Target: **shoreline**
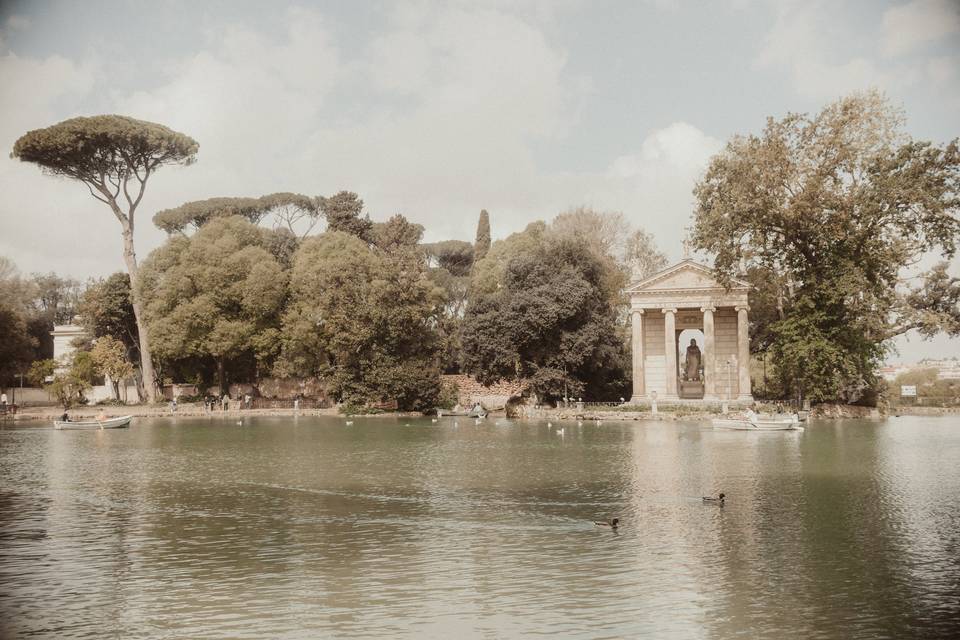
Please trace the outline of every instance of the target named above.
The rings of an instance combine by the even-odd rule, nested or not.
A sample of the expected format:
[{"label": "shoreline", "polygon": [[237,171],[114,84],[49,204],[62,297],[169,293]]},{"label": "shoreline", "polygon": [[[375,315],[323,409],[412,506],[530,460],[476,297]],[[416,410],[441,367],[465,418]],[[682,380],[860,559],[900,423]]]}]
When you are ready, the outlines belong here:
[{"label": "shoreline", "polygon": [[[337,406],[320,409],[314,408],[295,410],[291,408],[237,409],[206,411],[201,403],[180,404],[176,411],[171,411],[168,405],[137,405],[90,407],[79,407],[68,411],[72,418],[78,419],[95,417],[102,411],[113,417],[128,415],[137,418],[175,418],[180,417],[199,418],[206,417],[210,418],[323,416],[373,418],[425,418],[434,416],[417,412],[391,412],[364,414],[342,414]],[[568,409],[541,409],[536,414],[509,418],[517,421],[538,420],[583,421],[670,421],[709,420],[724,415],[717,411],[675,410],[672,406],[654,413],[650,410],[638,411],[572,411]],[[960,414],[960,407],[891,407],[887,412],[857,407],[857,411],[848,412],[832,404],[820,411],[812,412],[810,418],[822,420],[838,420],[855,418],[868,419],[881,419],[902,416],[947,416]],[[40,407],[26,407],[14,415],[3,416],[2,421],[5,425],[57,419],[63,412],[62,408],[44,406]],[[491,411],[488,415],[494,418],[507,417],[503,411]]]}]

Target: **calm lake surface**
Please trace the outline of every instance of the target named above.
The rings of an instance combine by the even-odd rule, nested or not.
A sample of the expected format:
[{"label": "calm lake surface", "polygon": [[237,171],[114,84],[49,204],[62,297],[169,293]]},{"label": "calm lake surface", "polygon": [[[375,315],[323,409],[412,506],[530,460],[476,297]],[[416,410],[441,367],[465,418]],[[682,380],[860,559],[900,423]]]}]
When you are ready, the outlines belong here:
[{"label": "calm lake surface", "polygon": [[[663,422],[547,423],[441,419],[354,419],[301,417],[237,419],[135,419],[130,429],[98,432],[56,432],[48,429],[0,431],[0,636],[59,638],[194,638],[447,637],[670,638],[955,638],[960,630],[960,422],[955,418],[898,417],[884,422],[813,422],[803,433],[714,432],[708,424]],[[615,516],[623,522],[617,533],[594,526],[590,520]],[[699,496],[723,490],[729,497],[725,507],[704,504]]]}]

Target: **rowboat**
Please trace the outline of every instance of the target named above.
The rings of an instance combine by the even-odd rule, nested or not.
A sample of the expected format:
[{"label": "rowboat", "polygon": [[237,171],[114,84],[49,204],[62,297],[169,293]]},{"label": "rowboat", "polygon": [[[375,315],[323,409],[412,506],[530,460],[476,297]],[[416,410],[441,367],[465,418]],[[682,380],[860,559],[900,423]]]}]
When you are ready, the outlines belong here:
[{"label": "rowboat", "polygon": [[461,417],[484,418],[486,417],[487,413],[482,407],[482,406],[478,404],[471,410],[465,410],[457,409],[451,410],[437,409],[437,417]]},{"label": "rowboat", "polygon": [[713,418],[713,427],[717,429],[724,429],[754,431],[771,431],[794,430],[800,429],[799,424],[799,418],[796,414],[771,417],[762,417],[749,411],[744,417],[730,418]]},{"label": "rowboat", "polygon": [[96,419],[80,421],[54,421],[54,428],[58,430],[95,430],[119,428],[129,427],[132,417],[131,415],[118,417],[101,420]]}]

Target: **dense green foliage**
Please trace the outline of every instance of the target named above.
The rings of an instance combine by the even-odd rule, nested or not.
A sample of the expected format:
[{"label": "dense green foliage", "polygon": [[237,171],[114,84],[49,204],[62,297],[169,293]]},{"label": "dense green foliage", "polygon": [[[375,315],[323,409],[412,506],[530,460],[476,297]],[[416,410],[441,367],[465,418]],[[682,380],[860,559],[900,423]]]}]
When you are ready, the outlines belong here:
[{"label": "dense green foliage", "polygon": [[127,350],[123,342],[108,335],[96,340],[90,352],[91,357],[98,373],[109,377],[112,383],[114,399],[120,400],[119,385],[121,381],[133,375],[134,369],[128,358]]},{"label": "dense green foliage", "polygon": [[13,374],[24,372],[32,361],[53,358],[53,341],[50,335],[54,325],[69,323],[77,312],[81,286],[79,282],[50,273],[22,277],[8,259],[0,257],[0,336],[4,336],[3,344],[0,348],[0,384],[10,381]]},{"label": "dense green foliage", "polygon": [[59,363],[51,359],[38,360],[33,363],[28,372],[28,378],[33,384],[43,387],[51,396],[55,397],[60,405],[65,409],[85,402],[84,393],[91,388],[96,372],[96,368],[90,353],[83,351],[77,351],[69,362]]},{"label": "dense green foliage", "polygon": [[374,239],[372,232],[374,224],[366,214],[362,216],[364,203],[355,192],[342,191],[330,197],[322,198],[320,204],[321,210],[327,222],[327,230],[343,232],[353,235],[367,243],[372,243]]},{"label": "dense green foliage", "polygon": [[400,245],[388,251],[368,246],[360,237],[340,231],[330,231],[305,241],[296,254],[291,275],[291,301],[283,320],[283,352],[279,368],[287,373],[319,376],[327,382],[329,392],[342,401],[351,405],[396,400],[400,409],[425,410],[433,407],[440,390],[438,361],[439,339],[434,325],[443,293],[429,278],[422,255],[413,245]]},{"label": "dense green foliage", "polygon": [[714,255],[717,271],[726,278],[743,269],[754,286],[753,350],[769,350],[777,370],[782,395],[801,394],[814,400],[856,400],[878,384],[874,373],[890,338],[914,328],[929,336],[941,330],[960,333],[960,280],[948,277],[945,264],[918,276],[922,286],[910,290],[904,278],[919,260],[932,254],[953,258],[960,235],[960,152],[956,141],[941,147],[908,139],[902,132],[902,117],[877,93],[865,93],[841,99],[813,117],[793,114],[781,120],[769,120],[761,136],[737,136],[713,160],[694,192],[698,202],[692,234],[695,245]]},{"label": "dense green foliage", "polygon": [[138,339],[137,330],[131,299],[130,280],[127,273],[117,272],[105,279],[91,282],[80,297],[77,307],[77,312],[80,323],[95,339],[107,336],[120,341],[125,347],[132,362],[137,360]]},{"label": "dense green foliage", "polygon": [[17,375],[24,372],[34,358],[36,344],[36,340],[29,334],[26,320],[23,313],[5,300],[0,296],[0,351],[0,386],[12,383]]},{"label": "dense green foliage", "polygon": [[617,292],[609,288],[612,280],[618,277],[603,256],[596,254],[585,240],[546,237],[543,223],[531,225],[527,230],[493,246],[488,256],[477,264],[476,292],[467,309],[463,332],[463,353],[465,369],[486,384],[505,379],[525,378],[532,392],[547,398],[578,397],[616,397],[626,392],[626,348],[617,324],[619,310],[615,305]]},{"label": "dense green foliage", "polygon": [[169,365],[193,357],[217,368],[218,382],[224,387],[228,368],[255,365],[270,366],[279,349],[279,321],[286,298],[287,272],[269,249],[273,232],[258,227],[238,216],[212,220],[191,237],[176,236],[150,255],[141,268],[142,294],[147,303],[145,314],[157,356]]}]

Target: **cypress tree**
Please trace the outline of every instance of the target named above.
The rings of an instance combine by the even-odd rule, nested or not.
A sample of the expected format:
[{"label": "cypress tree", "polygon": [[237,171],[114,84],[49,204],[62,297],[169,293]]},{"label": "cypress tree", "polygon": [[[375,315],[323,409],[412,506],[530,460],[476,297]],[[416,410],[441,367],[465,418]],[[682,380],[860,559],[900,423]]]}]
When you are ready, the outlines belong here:
[{"label": "cypress tree", "polygon": [[490,232],[489,215],[485,209],[480,212],[476,236],[474,256],[474,265],[486,256],[491,244],[491,236]]}]

